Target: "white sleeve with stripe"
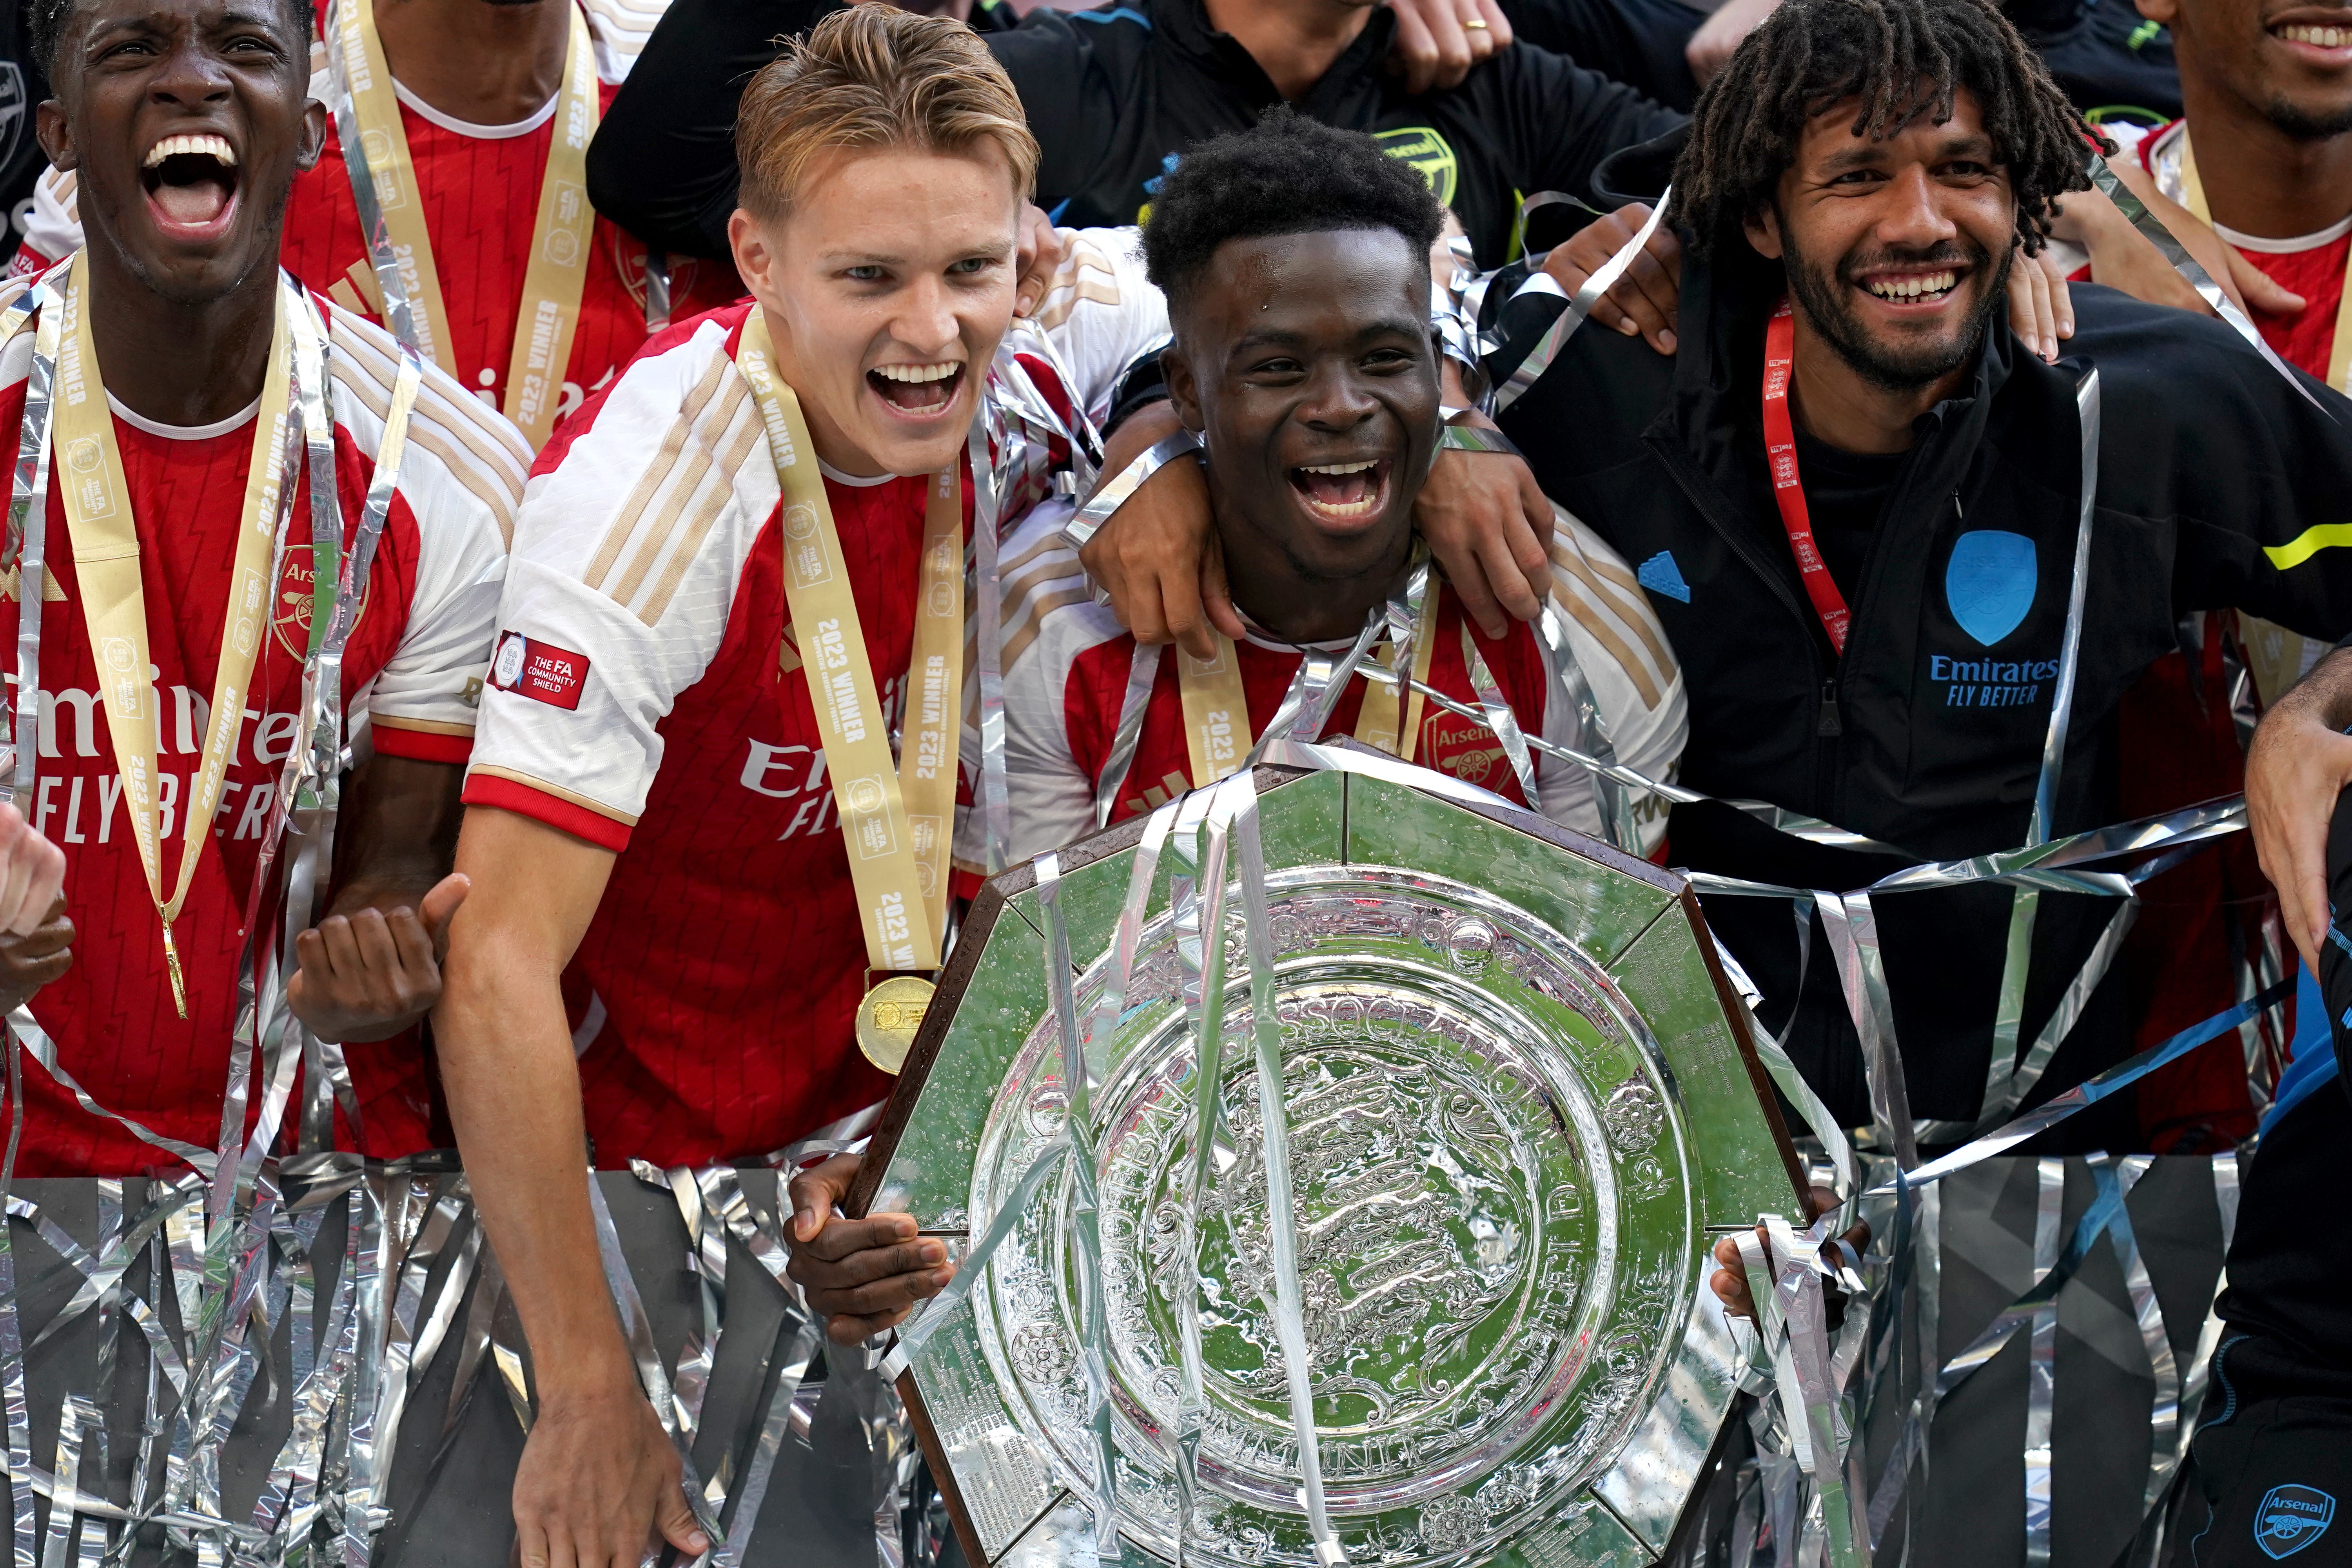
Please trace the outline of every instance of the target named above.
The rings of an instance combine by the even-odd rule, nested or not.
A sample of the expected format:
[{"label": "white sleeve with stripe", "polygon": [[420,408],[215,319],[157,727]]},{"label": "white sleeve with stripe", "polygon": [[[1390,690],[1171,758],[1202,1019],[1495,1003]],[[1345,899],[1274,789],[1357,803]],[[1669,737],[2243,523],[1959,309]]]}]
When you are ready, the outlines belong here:
[{"label": "white sleeve with stripe", "polygon": [[723,637],[744,563],[780,493],[750,390],[725,352],[728,326],[714,319],[664,353],[633,360],[554,469],[533,476],[523,499],[498,621],[500,649],[516,636],[583,658],[586,666],[571,708],[489,684],[472,769],[541,791],[628,826],[637,821],[664,754],[658,729],[680,693],[702,676]]},{"label": "white sleeve with stripe", "polygon": [[[412,414],[395,485],[418,527],[419,551],[408,620],[394,654],[353,707],[387,726],[449,735],[472,734],[515,514],[530,458],[530,449],[507,421],[438,370],[427,365]],[[383,328],[330,305],[333,416],[364,454],[378,456],[398,361],[397,347]]]},{"label": "white sleeve with stripe", "polygon": [[[1642,586],[1616,552],[1571,513],[1555,504],[1551,562],[1554,603],[1567,631],[1569,644],[1590,685],[1618,763],[1654,779],[1671,783],[1688,733],[1687,700],[1678,663]],[[1596,837],[1603,836],[1593,776],[1580,766],[1538,754],[1536,759],[1541,809],[1551,820]],[[1546,695],[1544,739],[1580,749],[1579,725],[1555,673]],[[1667,803],[1644,790],[1634,796],[1633,810],[1641,842],[1633,852],[1648,856],[1664,840]]]},{"label": "white sleeve with stripe", "polygon": [[[1050,501],[1032,510],[1005,541],[1001,560],[1003,613],[1005,762],[1010,813],[1007,860],[1013,864],[1073,843],[1095,832],[1094,784],[1074,756],[1066,726],[1066,692],[1073,663],[1086,650],[1124,634],[1110,613],[1094,605],[1074,553],[1060,541],[1060,530],[1072,510],[1067,501]],[[982,869],[985,852],[976,812],[961,813],[956,858],[967,869]],[[981,745],[976,725],[966,722],[961,752],[976,785]]]},{"label": "white sleeve with stripe", "polygon": [[[1118,378],[1134,359],[1168,336],[1170,331],[1164,297],[1146,278],[1139,231],[1131,227],[1057,231],[1069,249],[1032,320],[1048,332],[1076,384],[1069,390],[1097,423],[1107,415]],[[1018,327],[1013,346],[1021,347]]]}]

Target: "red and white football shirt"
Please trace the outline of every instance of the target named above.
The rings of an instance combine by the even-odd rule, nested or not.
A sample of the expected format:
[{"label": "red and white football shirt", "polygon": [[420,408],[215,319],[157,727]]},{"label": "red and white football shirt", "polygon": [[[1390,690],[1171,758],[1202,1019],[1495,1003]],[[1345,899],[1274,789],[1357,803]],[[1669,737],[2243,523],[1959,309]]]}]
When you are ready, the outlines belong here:
[{"label": "red and white football shirt", "polygon": [[[1110,756],[1136,646],[1109,611],[1093,602],[1074,553],[1058,539],[1067,503],[1035,510],[1011,542],[1005,580],[1007,766],[1011,815],[1009,854],[1018,859],[1059,847],[1095,831],[1095,785]],[[1579,520],[1555,508],[1552,580],[1571,647],[1592,689],[1618,760],[1653,778],[1670,779],[1687,734],[1686,698],[1671,648],[1632,570]],[[1465,705],[1478,706],[1466,650],[1473,641],[1525,731],[1575,747],[1579,731],[1548,650],[1530,626],[1515,623],[1503,639],[1489,639],[1467,620],[1450,584],[1440,586],[1428,684]],[[1499,740],[1486,724],[1429,705],[1424,707],[1412,761],[1539,810],[1558,823],[1597,837],[1603,831],[1591,774],[1583,768],[1534,753],[1538,802],[1527,802]],[[1175,658],[1162,655],[1132,761],[1110,819],[1141,814],[1193,786]],[[1297,647],[1255,637],[1236,646],[1254,736],[1273,718],[1304,656]],[[1634,807],[1647,854],[1664,842],[1665,805],[1644,793]],[[1353,733],[1367,682],[1357,679],[1337,704],[1326,735]],[[978,859],[977,836],[968,822],[961,858]]]},{"label": "red and white football shirt", "polygon": [[[32,1013],[57,1043],[59,1063],[105,1108],[199,1147],[215,1143],[236,1011],[239,960],[257,855],[284,759],[300,741],[300,689],[313,600],[307,468],[292,509],[271,616],[208,845],[174,933],[186,974],[188,1018],[177,1017],[161,954],[160,922],[124,811],[105,707],[100,698],[59,489],[48,494],[37,785],[23,807],[37,829],[66,851],[68,913],[76,926],[72,968],[33,997]],[[342,669],[348,731],[358,752],[459,764],[467,757],[511,522],[530,458],[516,433],[440,374],[429,371],[415,406],[395,491]],[[178,873],[182,807],[198,768],[251,447],[253,410],[206,428],[160,427],[114,404],[114,422],[137,521],[160,727],[158,795],[167,892]],[[331,381],[339,492],[347,531],[361,516],[398,360],[382,329],[331,307]],[[173,1166],[171,1156],[79,1109],[46,1072],[27,1060],[25,1175],[125,1174]],[[362,1149],[386,1158],[430,1146],[426,1068],[415,1034],[346,1052],[362,1106]],[[0,351],[0,449],[13,461],[34,340],[26,331]],[[0,597],[0,640],[13,648],[18,604],[15,583]],[[0,294],[5,306],[26,286],[13,281]],[[260,919],[277,921],[274,888]]]},{"label": "red and white football shirt", "polygon": [[[559,94],[521,122],[499,126],[473,125],[439,112],[394,81],[443,295],[457,381],[495,408],[502,405]],[[380,321],[381,298],[365,248],[338,132],[331,121],[325,153],[314,168],[296,177],[286,216],[280,259],[289,271],[354,313]],[[572,413],[646,342],[646,247],[599,216],[557,419]],[[10,266],[13,272],[37,271],[81,245],[73,208],[74,175],[53,169],[42,175],[26,242]],[[728,262],[677,257],[668,258],[672,319],[680,320],[740,296],[740,285]],[[591,9],[604,106],[620,85],[611,16]],[[330,89],[324,75],[313,78],[312,95],[323,100]]]},{"label": "red and white football shirt", "polygon": [[[2289,316],[2254,310],[2250,315],[2265,340],[2283,359],[2323,381],[2328,379],[2330,354],[2347,262],[2352,259],[2352,216],[2312,233],[2284,239],[2248,236],[2215,223],[2215,233],[2271,279],[2305,299],[2305,309]],[[2187,121],[2176,121],[2139,139],[2137,153],[2161,192],[2177,202],[2186,199],[2180,163]]]},{"label": "red and white football shirt", "polygon": [[[885,1095],[889,1084],[854,1048],[850,1019],[866,984],[866,954],[817,727],[787,623],[777,531],[781,495],[755,403],[731,358],[751,304],[719,310],[661,334],[549,443],[535,467],[520,519],[466,801],[522,813],[618,853],[604,900],[566,973],[589,1131],[599,1166],[642,1157],[665,1165],[761,1154]],[[924,477],[861,481],[826,471],[826,484],[877,683],[895,715],[909,661],[927,482]],[[1082,237],[1042,315],[1076,384],[1046,391],[1099,410],[1124,366],[1166,329],[1128,236]]]}]

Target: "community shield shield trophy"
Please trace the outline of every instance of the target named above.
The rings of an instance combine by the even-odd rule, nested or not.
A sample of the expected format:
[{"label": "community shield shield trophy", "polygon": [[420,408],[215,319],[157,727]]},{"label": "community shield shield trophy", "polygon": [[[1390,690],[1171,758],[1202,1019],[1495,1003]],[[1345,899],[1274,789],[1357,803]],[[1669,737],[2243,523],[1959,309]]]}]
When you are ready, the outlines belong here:
[{"label": "community shield shield trophy", "polygon": [[[1192,1563],[1315,1564],[1270,1275],[1274,1226],[1291,1226],[1322,1490],[1337,1547],[1356,1563],[1643,1565],[1664,1550],[1733,1398],[1740,1357],[1706,1279],[1716,1237],[1796,1206],[1801,1172],[1693,896],[1678,878],[1521,812],[1475,803],[1435,776],[1386,763],[1380,775],[1261,769],[1256,775],[1292,1205],[1270,1203],[1239,891],[1225,900],[1226,999],[1212,1181],[1192,1204],[1196,1056],[1184,990],[1193,964],[1170,900],[1186,858],[1159,856],[1121,1006],[1087,1047],[1100,1264],[1078,1242],[1078,1185],[1066,1162],[1034,1187],[964,1299],[929,1327],[899,1383],[975,1568],[1053,1560],[1094,1530],[1099,1386],[1104,1391],[1121,1558]],[[851,1211],[905,1210],[959,1257],[988,1231],[1067,1116],[1059,1033],[1045,976],[1048,921],[1034,867],[996,876],[980,894],[866,1161]],[[1055,885],[1083,1020],[1101,997],[1144,824],[1136,818],[1061,854]],[[1198,1289],[1197,1487],[1180,1509],[1185,1396],[1181,1303]],[[1102,1292],[1100,1383],[1088,1381],[1087,1289]]]}]

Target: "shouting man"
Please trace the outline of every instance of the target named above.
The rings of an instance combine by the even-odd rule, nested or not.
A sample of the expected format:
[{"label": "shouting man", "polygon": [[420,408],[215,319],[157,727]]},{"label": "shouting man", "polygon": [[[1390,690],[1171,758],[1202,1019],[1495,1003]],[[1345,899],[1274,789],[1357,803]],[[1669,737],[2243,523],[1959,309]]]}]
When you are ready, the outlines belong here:
[{"label": "shouting man", "polygon": [[[534,1352],[541,1408],[514,1489],[523,1562],[638,1560],[654,1522],[682,1551],[700,1551],[672,1448],[640,1388],[603,1283],[583,1163],[685,1164],[768,1154],[885,1097],[889,1080],[860,1053],[855,1021],[876,983],[939,963],[958,784],[967,544],[978,483],[1015,513],[1029,481],[968,471],[974,416],[994,374],[1032,376],[1037,398],[1064,411],[1102,405],[1118,371],[1164,330],[1164,315],[1116,235],[1077,245],[1093,269],[1047,302],[1054,348],[998,356],[1014,313],[1019,217],[1037,154],[1005,74],[961,24],[865,5],[830,16],[749,85],[736,134],[746,177],[731,235],[752,298],[663,333],[543,451],[518,530],[458,858],[477,889],[454,931],[450,993],[436,1017],[455,1129]],[[945,1279],[944,1257],[901,1215],[824,1225],[824,1250],[848,1251],[882,1234],[924,1258],[923,1294]],[[845,1343],[908,1302],[891,1303],[815,1294]],[[814,1237],[829,1204],[797,1220]]]},{"label": "shouting man", "polygon": [[[402,287],[419,352],[519,426],[535,447],[662,324],[735,298],[740,290],[726,262],[665,258],[591,211],[584,194],[586,148],[597,124],[661,10],[654,0],[351,0],[332,10],[311,92],[333,109],[324,158],[297,179],[286,222],[283,264],[355,313],[387,320],[379,262],[396,253],[411,258]],[[80,243],[79,177],[61,168],[44,177],[16,271],[36,270]],[[355,181],[371,186],[393,250],[373,257]]]},{"label": "shouting man", "polygon": [[[342,815],[335,914],[286,954],[295,1010],[328,1040],[378,1041],[418,1020],[437,994],[436,942],[466,885],[446,874],[503,556],[529,455],[507,425],[435,371],[404,388],[398,348],[379,330],[299,289],[277,267],[289,185],[320,157],[325,116],[306,92],[310,13],[305,0],[50,0],[36,14],[37,40],[59,96],[38,110],[43,145],[80,186],[89,245],[3,301],[34,313],[0,353],[0,426],[15,447],[46,418],[52,459],[46,511],[28,520],[24,556],[7,563],[0,623],[39,614],[38,662],[20,665],[15,702],[38,715],[15,773],[20,808],[66,853],[68,897],[40,930],[1,944],[0,1001],[29,1004],[63,1077],[27,1065],[24,1173],[131,1173],[172,1163],[161,1150],[216,1142],[248,931],[266,942],[280,907],[268,854],[282,824],[287,758],[311,745],[303,695],[305,661],[342,633],[341,702],[361,764]],[[352,1054],[368,1152],[394,1155],[430,1144],[423,1064],[412,1047]],[[376,464],[397,460],[397,479],[347,626],[338,626],[334,557],[312,551],[314,520],[333,517],[347,552],[361,542]],[[305,437],[331,445],[335,495],[313,498]],[[387,411],[413,397],[404,450],[384,449]],[[55,395],[26,407],[36,359],[55,362]],[[305,429],[305,401],[323,394],[332,428]],[[83,1110],[68,1077],[102,1109]]]},{"label": "shouting man", "polygon": [[[1234,771],[1280,705],[1309,648],[1342,655],[1393,597],[1415,626],[1410,665],[1429,684],[1475,712],[1481,686],[1501,691],[1527,732],[1580,747],[1577,709],[1562,693],[1559,658],[1527,624],[1488,637],[1441,576],[1412,604],[1412,508],[1436,449],[1456,432],[1441,422],[1437,352],[1425,316],[1431,248],[1444,216],[1425,185],[1364,136],[1280,113],[1253,130],[1202,142],[1164,184],[1143,241],[1152,279],[1167,297],[1176,339],[1162,359],[1175,416],[1205,443],[1207,486],[1233,600],[1249,621],[1244,638],[1219,637],[1214,659],[1163,655],[1123,781],[1106,781],[1137,645],[1108,610],[1087,596],[1076,555],[1053,544],[1060,519],[1041,507],[1011,550],[1025,564],[1008,610],[1007,711],[1015,858],[1058,847],[1094,829],[1097,784],[1118,784],[1110,816],[1122,818]],[[1563,647],[1585,671],[1620,758],[1658,778],[1671,772],[1683,737],[1683,695],[1672,655],[1632,572],[1590,531],[1556,510],[1550,569]],[[1532,793],[1487,723],[1364,677],[1335,698],[1324,732],[1347,734],[1531,805],[1596,836],[1604,830],[1589,773],[1544,755],[1531,757]],[[1639,851],[1657,844],[1664,819],[1648,797],[1628,805],[1648,818]],[[1244,722],[1196,727],[1186,716],[1230,711]]]}]

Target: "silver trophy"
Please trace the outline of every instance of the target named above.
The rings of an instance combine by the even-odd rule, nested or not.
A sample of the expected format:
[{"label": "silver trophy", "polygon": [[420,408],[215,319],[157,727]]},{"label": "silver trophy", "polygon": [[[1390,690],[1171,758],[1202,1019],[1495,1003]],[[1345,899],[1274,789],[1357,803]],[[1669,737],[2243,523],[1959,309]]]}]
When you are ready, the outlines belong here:
[{"label": "silver trophy", "polygon": [[[1664,1551],[1732,1399],[1740,1355],[1706,1279],[1713,1239],[1770,1213],[1798,1215],[1799,1168],[1693,897],[1674,876],[1392,759],[1325,751],[1325,771],[1261,770],[1228,823],[1204,794],[991,881],[976,904],[872,1149],[853,1209],[906,1210],[957,1256],[987,1255],[905,1332],[895,1364],[967,1553],[976,1565],[1082,1559],[1097,1550],[1143,1563],[1643,1564]],[[1067,1042],[1087,1062],[1083,1126],[1072,1127]],[[1047,977],[1056,947],[1071,955],[1072,985],[1058,1005]],[[1274,1030],[1260,1035],[1255,974],[1269,974]],[[1263,1093],[1258,1065],[1279,1057],[1279,1099]],[[1283,1352],[1287,1326],[1305,1352],[1302,1381]]]}]

